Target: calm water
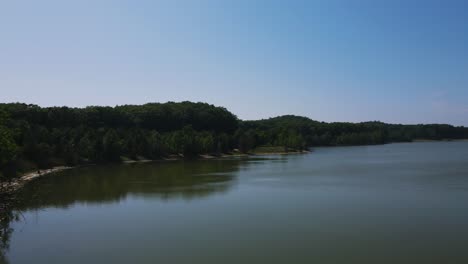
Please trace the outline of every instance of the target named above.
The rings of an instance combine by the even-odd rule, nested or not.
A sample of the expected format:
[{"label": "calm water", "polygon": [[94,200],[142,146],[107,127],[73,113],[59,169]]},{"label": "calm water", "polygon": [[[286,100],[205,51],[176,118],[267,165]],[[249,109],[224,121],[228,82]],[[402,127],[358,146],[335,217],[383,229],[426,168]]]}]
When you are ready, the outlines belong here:
[{"label": "calm water", "polygon": [[10,263],[206,263],[412,263],[468,263],[468,142],[436,142],[360,147],[316,148],[312,154],[237,160],[160,162],[141,164],[80,168],[42,178],[28,185],[20,195],[26,201],[23,208],[24,220],[13,224],[13,232],[7,257]]}]

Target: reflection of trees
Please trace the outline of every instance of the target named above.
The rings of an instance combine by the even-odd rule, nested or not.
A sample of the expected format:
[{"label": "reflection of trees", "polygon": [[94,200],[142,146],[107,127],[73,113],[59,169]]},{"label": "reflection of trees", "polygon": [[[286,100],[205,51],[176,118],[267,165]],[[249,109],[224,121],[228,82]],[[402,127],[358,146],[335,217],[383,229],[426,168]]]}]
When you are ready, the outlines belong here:
[{"label": "reflection of trees", "polygon": [[[51,207],[66,207],[76,202],[89,203],[108,203],[118,201],[129,195],[141,197],[154,197],[165,200],[178,198],[183,199],[199,199],[217,193],[227,192],[234,182],[234,173],[245,166],[249,166],[250,162],[245,162],[241,159],[227,160],[180,161],[174,162],[156,162],[149,164],[110,165],[81,168],[62,172],[58,175],[52,175],[37,179],[32,183],[25,186],[17,192],[14,198],[9,195],[7,200],[16,202],[10,203],[0,194],[0,263],[8,263],[4,253],[8,250],[10,237],[12,233],[11,223],[18,220],[21,211]],[[263,158],[259,158],[254,162],[262,162]]]},{"label": "reflection of trees", "polygon": [[41,178],[34,183],[26,186],[20,191],[21,200],[26,202],[21,209],[35,209],[48,206],[65,207],[77,202],[94,203],[114,202],[124,198],[128,195],[144,197],[157,197],[165,200],[174,198],[191,199],[201,198],[216,193],[226,192],[232,184],[233,178],[232,173],[238,170],[240,160],[211,160],[205,161],[158,162],[150,164],[117,165],[82,168],[64,172],[59,175]]},{"label": "reflection of trees", "polygon": [[13,231],[11,227],[11,222],[18,220],[19,214],[13,210],[15,202],[15,198],[13,194],[4,190],[0,190],[0,263],[7,263],[7,260],[5,254],[9,247],[10,237]]},{"label": "reflection of trees", "polygon": [[9,243],[11,234],[13,230],[10,225],[13,221],[17,220],[18,216],[19,215],[11,210],[7,209],[9,211],[7,211],[2,208],[1,214],[0,227],[0,263],[7,263],[7,260],[5,254],[9,247]]}]

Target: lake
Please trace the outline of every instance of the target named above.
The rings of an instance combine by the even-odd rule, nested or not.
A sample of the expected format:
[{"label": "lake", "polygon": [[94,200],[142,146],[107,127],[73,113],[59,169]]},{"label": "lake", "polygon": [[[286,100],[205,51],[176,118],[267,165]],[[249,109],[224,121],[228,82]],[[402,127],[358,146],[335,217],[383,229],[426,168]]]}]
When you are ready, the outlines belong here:
[{"label": "lake", "polygon": [[211,160],[159,162],[85,167],[49,175],[28,184],[20,191],[22,220],[12,223],[13,231],[6,256],[10,264],[29,263],[43,264],[60,263],[205,263],[334,263],[468,263],[468,142],[424,142],[352,147],[314,148],[311,154]]}]

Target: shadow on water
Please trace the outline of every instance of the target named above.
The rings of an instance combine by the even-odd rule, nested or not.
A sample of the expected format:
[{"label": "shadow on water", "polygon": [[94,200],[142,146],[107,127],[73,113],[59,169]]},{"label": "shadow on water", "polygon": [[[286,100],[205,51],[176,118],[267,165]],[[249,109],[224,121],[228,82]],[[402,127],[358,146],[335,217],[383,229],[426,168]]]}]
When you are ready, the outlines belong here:
[{"label": "shadow on water", "polygon": [[236,183],[236,172],[245,169],[259,162],[265,162],[269,159],[264,158],[246,159],[234,159],[189,161],[159,162],[108,165],[84,167],[60,172],[37,179],[26,185],[15,194],[15,204],[2,207],[0,225],[0,263],[8,263],[6,255],[8,251],[10,238],[13,232],[12,225],[14,221],[21,221],[22,212],[52,207],[59,208],[66,208],[78,203],[85,204],[100,204],[117,203],[129,198],[169,200],[176,199],[190,200],[197,199],[202,199],[211,195],[225,193]]},{"label": "shadow on water", "polygon": [[20,211],[14,210],[14,206],[13,201],[15,197],[9,193],[2,193],[0,196],[0,264],[8,263],[6,256],[7,250],[8,252],[10,239],[13,232],[13,228],[11,226],[12,222],[19,220],[20,216]]},{"label": "shadow on water", "polygon": [[227,192],[235,181],[234,173],[238,170],[242,160],[211,160],[205,161],[156,162],[152,163],[97,166],[76,169],[41,178],[25,186],[18,195],[24,203],[19,206],[21,210],[39,209],[46,207],[66,207],[76,203],[109,203],[118,202],[130,196],[132,197],[168,200],[173,199],[184,199],[188,200],[202,198],[213,194]]}]

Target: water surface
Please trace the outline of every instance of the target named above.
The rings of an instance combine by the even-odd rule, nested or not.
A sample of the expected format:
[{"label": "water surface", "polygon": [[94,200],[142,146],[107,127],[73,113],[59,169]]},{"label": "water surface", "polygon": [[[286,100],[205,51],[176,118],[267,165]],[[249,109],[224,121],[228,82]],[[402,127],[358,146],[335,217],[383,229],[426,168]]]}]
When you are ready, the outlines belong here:
[{"label": "water surface", "polygon": [[9,263],[205,263],[445,263],[468,263],[468,142],[430,142],[358,147],[316,148],[312,153],[304,155],[276,156],[248,159],[185,161],[88,167],[62,172],[39,179],[27,185],[21,192],[23,221],[13,223],[13,231],[7,256]]}]

